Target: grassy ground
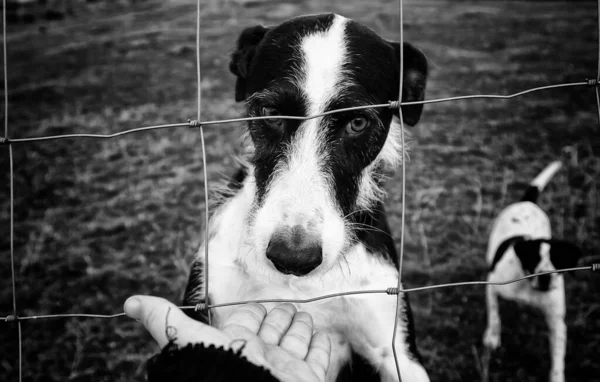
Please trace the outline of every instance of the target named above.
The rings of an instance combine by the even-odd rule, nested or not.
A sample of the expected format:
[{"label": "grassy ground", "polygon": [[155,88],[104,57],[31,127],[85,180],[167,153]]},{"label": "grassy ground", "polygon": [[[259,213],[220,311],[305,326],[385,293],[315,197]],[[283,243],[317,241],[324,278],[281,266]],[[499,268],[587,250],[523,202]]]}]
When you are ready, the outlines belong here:
[{"label": "grassy ground", "polygon": [[[131,294],[150,293],[179,302],[184,288],[189,261],[199,243],[204,202],[199,132],[184,128],[131,135],[110,141],[64,140],[33,144],[14,144],[15,172],[15,244],[18,308],[21,315],[73,312],[120,313],[123,301]],[[592,88],[568,88],[529,95],[511,101],[473,100],[427,106],[421,123],[412,132],[411,161],[407,169],[407,209],[405,286],[485,279],[485,240],[492,218],[504,205],[518,198],[526,183],[548,162],[562,155],[565,146],[573,147],[578,157],[552,181],[541,203],[551,216],[555,235],[578,242],[588,254],[598,253],[600,245],[596,182],[600,168],[600,138]],[[75,132],[103,133],[156,124],[182,122],[195,117],[195,5],[193,1],[146,1],[115,14],[108,10],[81,14],[61,22],[11,27],[8,35],[11,138]],[[479,93],[509,93],[540,85],[576,81],[596,76],[597,36],[594,3],[412,1],[405,6],[405,37],[426,52],[432,68],[427,98]],[[123,318],[111,320],[79,319],[23,322],[23,370],[27,381],[143,381],[144,360],[157,349],[138,324]],[[212,2],[203,8],[202,67],[203,119],[236,117],[243,111],[233,100],[233,77],[227,73],[228,55],[241,28],[259,23],[275,23],[302,13],[334,11],[363,22],[388,38],[398,38],[397,2],[384,0],[358,1]],[[413,294],[419,342],[432,381],[480,381],[475,354],[481,354],[481,338],[485,325],[484,288],[468,287]],[[537,313],[506,302],[501,305],[504,320],[503,347],[490,359],[490,381],[544,381],[549,361],[544,325]],[[567,276],[569,341],[565,367],[568,381],[600,381],[600,365],[595,361],[600,343],[599,276],[586,272]],[[0,316],[12,313],[8,232],[8,148],[0,146]],[[206,129],[209,182],[229,173],[242,125],[223,125]],[[0,380],[16,380],[17,341],[13,325],[0,325]],[[391,224],[399,235],[400,176],[388,181]]]}]

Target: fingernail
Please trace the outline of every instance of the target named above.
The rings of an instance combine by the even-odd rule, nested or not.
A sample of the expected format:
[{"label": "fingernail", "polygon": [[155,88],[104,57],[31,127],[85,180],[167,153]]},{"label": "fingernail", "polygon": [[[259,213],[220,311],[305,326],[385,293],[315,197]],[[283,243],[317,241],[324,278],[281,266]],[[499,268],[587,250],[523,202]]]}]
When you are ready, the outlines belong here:
[{"label": "fingernail", "polygon": [[139,322],[140,321],[141,311],[141,301],[136,297],[131,297],[126,300],[126,301],[124,305],[124,310],[127,315],[129,317],[134,319]]}]

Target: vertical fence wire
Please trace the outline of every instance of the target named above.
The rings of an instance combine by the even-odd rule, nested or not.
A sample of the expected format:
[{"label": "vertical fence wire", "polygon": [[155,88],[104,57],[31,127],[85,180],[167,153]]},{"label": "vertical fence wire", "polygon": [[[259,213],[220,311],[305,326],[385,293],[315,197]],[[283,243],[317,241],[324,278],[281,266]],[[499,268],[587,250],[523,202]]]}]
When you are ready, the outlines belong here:
[{"label": "vertical fence wire", "polygon": [[[200,132],[202,153],[203,169],[204,185],[205,215],[204,262],[203,272],[204,276],[204,294],[205,306],[209,305],[209,240],[209,219],[208,186],[208,182],[206,152],[204,133],[204,129],[201,123],[201,70],[200,47],[200,29],[201,23],[200,18],[201,14],[200,5],[200,0],[197,0],[197,14],[196,47],[197,73],[197,119]],[[209,325],[212,324],[211,317],[211,313],[208,308],[206,311]]]},{"label": "vertical fence wire", "polygon": [[3,8],[3,16],[2,20],[3,26],[3,63],[4,85],[4,96],[5,100],[4,111],[4,134],[5,138],[8,138],[8,85],[7,74],[8,70],[7,65],[7,39],[6,35],[7,31],[6,24],[6,0],[3,0],[2,6]]},{"label": "vertical fence wire", "polygon": [[[15,319],[17,327],[18,345],[18,369],[19,381],[22,382],[22,330],[21,323],[18,319],[17,307],[16,286],[15,264],[14,255],[14,166],[12,145],[9,143],[8,151],[9,155],[9,191],[10,193],[9,230],[11,274],[12,290],[13,315]],[[3,55],[4,95],[4,137],[8,140],[8,82],[7,31],[6,12],[7,14],[6,0],[2,0],[2,11]]]},{"label": "vertical fence wire", "polygon": [[9,145],[9,155],[10,199],[10,245],[11,267],[12,290],[13,306],[13,314],[16,320],[18,340],[18,365],[19,381],[22,382],[22,331],[21,322],[18,318],[17,308],[16,287],[15,262],[14,257],[14,166],[12,145]]},{"label": "vertical fence wire", "polygon": [[[399,262],[397,287],[400,291],[402,287],[401,281],[403,265],[404,249],[404,241],[406,202],[405,198],[406,184],[406,166],[405,139],[403,117],[402,109],[399,105],[398,111],[400,128],[402,157],[401,168],[402,175],[401,190],[401,218],[400,241]],[[399,40],[399,83],[398,100],[399,104],[402,102],[403,76],[404,72],[403,25],[403,0],[399,0],[399,29],[400,33]],[[403,293],[398,293],[396,297],[396,305],[392,341],[392,349],[398,380],[401,382],[402,380],[396,346],[396,339],[400,317],[403,305],[402,302]]]},{"label": "vertical fence wire", "polygon": [[[16,279],[14,253],[14,169],[12,144],[8,138],[8,84],[6,4],[7,0],[2,0],[3,48],[4,94],[5,103],[4,108],[4,137],[8,144],[10,188],[10,253],[12,288],[13,318],[17,325],[18,335],[18,369],[19,381],[22,381],[22,334],[21,321],[17,313]],[[209,253],[208,244],[209,224],[208,183],[206,150],[203,127],[201,120],[201,78],[200,55],[200,0],[197,1],[196,59],[197,63],[197,122],[195,126],[199,127],[200,131],[202,154],[205,200],[205,235],[204,246],[205,254],[204,275],[205,307],[208,308],[209,274]],[[400,106],[402,95],[404,67],[403,45],[404,41],[403,30],[403,0],[399,0],[399,22],[400,38],[399,83],[398,108],[401,133],[402,159],[401,168],[402,173],[401,192],[401,221],[398,278],[397,289],[402,291],[401,282],[404,252],[405,216],[406,200],[405,196],[406,186],[406,163],[404,124],[402,110]],[[402,306],[401,300],[403,293],[398,292],[396,302],[396,314],[394,322],[394,330],[392,338],[392,347],[398,379],[402,381],[395,343]],[[598,9],[598,69],[596,77],[595,92],[599,124],[600,126],[600,93],[598,83],[600,79],[600,0],[597,1]],[[207,309],[209,324],[211,319],[210,309]],[[594,270],[598,270],[599,266],[593,265]],[[105,317],[114,317],[123,315],[119,314]],[[100,315],[89,315],[98,317]]]},{"label": "vertical fence wire", "polygon": [[600,76],[600,0],[597,0],[597,15],[598,21],[597,19],[598,36],[597,34],[598,42],[598,60],[597,65],[598,63],[597,71],[595,88],[596,102],[598,118],[598,122],[600,126],[600,92],[599,88]]}]

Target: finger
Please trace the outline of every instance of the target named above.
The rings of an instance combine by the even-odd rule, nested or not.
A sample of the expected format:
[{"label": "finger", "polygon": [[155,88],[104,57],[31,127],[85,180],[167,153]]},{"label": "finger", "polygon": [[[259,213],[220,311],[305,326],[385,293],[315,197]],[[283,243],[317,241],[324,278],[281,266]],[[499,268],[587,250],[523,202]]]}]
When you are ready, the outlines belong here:
[{"label": "finger", "polygon": [[312,338],[305,361],[306,361],[319,378],[319,380],[323,381],[328,370],[329,366],[331,350],[331,342],[329,336],[323,332],[316,332]]},{"label": "finger", "polygon": [[297,310],[293,304],[279,304],[269,312],[265,318],[258,332],[258,336],[267,344],[278,345],[283,336],[290,326],[293,318]]},{"label": "finger", "polygon": [[264,319],[267,313],[266,308],[260,304],[252,303],[254,304],[248,304],[235,308],[234,312],[226,319],[222,327],[222,330],[233,338],[237,338],[241,334],[250,334],[255,335],[257,334]]},{"label": "finger", "polygon": [[268,363],[265,358],[264,349],[264,343],[258,338],[257,333],[267,313],[266,309],[262,304],[248,304],[235,308],[231,314],[226,320],[222,328],[224,333],[233,339],[232,344],[241,340],[243,344],[243,355],[254,364],[268,367]]},{"label": "finger", "polygon": [[307,356],[309,345],[311,341],[313,326],[312,316],[305,312],[297,312],[293,318],[293,320],[289,328],[280,341],[280,347],[302,360]]},{"label": "finger", "polygon": [[169,341],[175,339],[176,344],[183,345],[193,342],[201,342],[207,345],[223,346],[228,343],[228,337],[214,328],[194,320],[187,316],[178,308],[173,304],[162,298],[150,296],[132,296],[124,303],[124,311],[128,316],[141,322],[151,335],[157,342],[162,349]]}]

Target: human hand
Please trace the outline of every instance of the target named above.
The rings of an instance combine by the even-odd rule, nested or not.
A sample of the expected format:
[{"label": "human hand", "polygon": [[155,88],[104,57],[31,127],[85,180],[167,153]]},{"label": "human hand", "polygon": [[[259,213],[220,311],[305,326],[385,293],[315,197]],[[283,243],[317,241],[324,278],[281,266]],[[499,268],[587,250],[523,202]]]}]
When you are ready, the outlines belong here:
[{"label": "human hand", "polygon": [[329,337],[324,333],[320,332],[313,334],[313,326],[312,317],[307,312],[298,312],[292,304],[280,304],[267,313],[266,308],[259,304],[249,304],[238,306],[222,325],[220,330],[192,319],[167,300],[151,296],[134,296],[125,301],[124,308],[126,314],[142,323],[162,348],[174,338],[177,345],[184,346],[190,343],[202,343],[206,346],[212,345],[228,349],[240,341],[246,341],[242,353],[249,361],[257,365],[266,367],[278,379],[285,382],[323,382],[329,365],[329,359],[331,348]]}]

